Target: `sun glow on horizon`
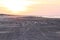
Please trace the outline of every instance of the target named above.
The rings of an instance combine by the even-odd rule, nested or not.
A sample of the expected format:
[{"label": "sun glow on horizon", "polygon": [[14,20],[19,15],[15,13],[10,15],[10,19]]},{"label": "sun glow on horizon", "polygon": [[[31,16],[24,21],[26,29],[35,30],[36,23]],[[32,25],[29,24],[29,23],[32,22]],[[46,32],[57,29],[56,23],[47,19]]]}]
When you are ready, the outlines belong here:
[{"label": "sun glow on horizon", "polygon": [[29,8],[27,7],[35,3],[36,3],[36,2],[24,0],[2,0],[1,2],[0,0],[0,5],[1,3],[3,7],[4,5],[7,9],[12,11],[13,12],[21,11],[25,11]]}]

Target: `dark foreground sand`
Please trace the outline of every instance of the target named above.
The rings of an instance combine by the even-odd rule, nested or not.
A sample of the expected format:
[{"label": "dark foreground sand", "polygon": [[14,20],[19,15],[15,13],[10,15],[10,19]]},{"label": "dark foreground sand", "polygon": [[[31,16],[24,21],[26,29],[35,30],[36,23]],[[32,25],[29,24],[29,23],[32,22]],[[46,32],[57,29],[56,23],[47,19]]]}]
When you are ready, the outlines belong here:
[{"label": "dark foreground sand", "polygon": [[14,18],[10,17],[12,18],[8,17],[9,18],[5,17],[5,18],[1,16],[0,19],[0,40],[60,40],[60,19],[50,18],[38,18],[30,17],[24,18],[26,17],[21,18],[19,17],[15,18],[14,16]]}]

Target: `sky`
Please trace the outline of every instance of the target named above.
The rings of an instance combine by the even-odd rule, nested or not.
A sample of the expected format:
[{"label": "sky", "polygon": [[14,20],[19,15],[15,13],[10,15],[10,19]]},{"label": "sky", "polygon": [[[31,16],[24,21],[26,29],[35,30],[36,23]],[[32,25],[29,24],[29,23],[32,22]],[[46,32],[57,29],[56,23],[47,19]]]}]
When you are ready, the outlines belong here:
[{"label": "sky", "polygon": [[[2,0],[4,1],[0,0],[0,13],[9,14],[24,15],[31,15],[38,16],[51,17],[59,17],[60,19],[60,0],[27,0],[27,2],[30,2],[30,1],[32,2],[28,4],[28,3],[26,5],[28,5],[26,9],[28,10],[23,11],[19,10],[21,11],[17,12],[16,13],[11,11],[12,10],[6,9],[8,8],[4,6],[3,7],[2,2],[7,0]],[[18,7],[22,7],[21,5]],[[26,7],[24,6],[25,4],[25,3],[24,4],[23,6]],[[26,0],[22,0],[24,1]],[[18,1],[17,0],[17,2],[18,2]],[[10,3],[11,3],[11,2],[10,1]],[[13,1],[13,3],[14,3],[14,2]],[[34,3],[35,2],[37,3]],[[7,2],[7,4],[8,4],[8,3]],[[22,3],[21,2],[21,4],[22,4]],[[11,6],[11,5],[10,4],[10,6]],[[18,6],[18,5],[17,4],[17,6]],[[21,9],[22,8],[20,8],[20,9]],[[14,8],[14,10],[15,10],[15,9]]]}]

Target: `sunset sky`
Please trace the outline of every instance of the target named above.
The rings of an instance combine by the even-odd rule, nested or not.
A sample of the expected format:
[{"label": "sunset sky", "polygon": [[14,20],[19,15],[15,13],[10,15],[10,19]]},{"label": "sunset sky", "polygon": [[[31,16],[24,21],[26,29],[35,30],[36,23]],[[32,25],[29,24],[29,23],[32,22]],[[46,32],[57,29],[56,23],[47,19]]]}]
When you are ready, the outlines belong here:
[{"label": "sunset sky", "polygon": [[6,14],[19,15],[32,15],[41,16],[54,17],[60,17],[60,0],[0,0],[0,13]]}]

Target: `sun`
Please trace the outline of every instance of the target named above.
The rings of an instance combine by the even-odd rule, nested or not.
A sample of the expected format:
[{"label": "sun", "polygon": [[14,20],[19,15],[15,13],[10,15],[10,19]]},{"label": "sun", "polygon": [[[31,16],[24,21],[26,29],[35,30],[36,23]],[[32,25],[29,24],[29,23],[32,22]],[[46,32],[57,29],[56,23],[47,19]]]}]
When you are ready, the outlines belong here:
[{"label": "sun", "polygon": [[24,0],[4,0],[0,2],[2,4],[9,10],[11,10],[13,12],[22,11],[26,11],[28,6],[30,6],[30,5],[35,3],[35,2]]}]

